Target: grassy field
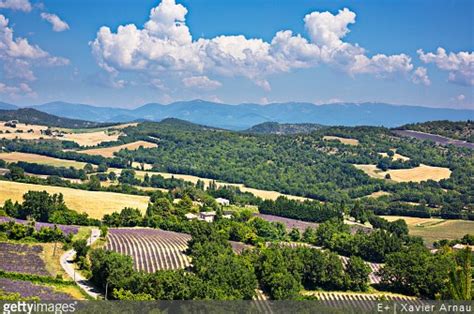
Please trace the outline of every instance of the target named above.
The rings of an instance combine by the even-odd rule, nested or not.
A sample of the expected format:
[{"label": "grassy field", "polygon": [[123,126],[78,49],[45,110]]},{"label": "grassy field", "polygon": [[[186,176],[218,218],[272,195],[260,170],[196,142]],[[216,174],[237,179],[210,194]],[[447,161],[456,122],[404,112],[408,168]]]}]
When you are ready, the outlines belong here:
[{"label": "grassy field", "polygon": [[356,139],[345,138],[341,137],[333,136],[324,136],[323,139],[326,140],[335,140],[339,141],[344,144],[351,145],[359,145],[359,141]]},{"label": "grassy field", "polygon": [[78,151],[78,152],[90,155],[99,155],[105,157],[114,157],[114,153],[119,151],[123,149],[134,150],[138,149],[139,147],[148,148],[152,148],[157,147],[157,144],[144,141],[138,141],[130,143],[116,146],[100,148],[84,150],[82,151]]},{"label": "grassy field", "polygon": [[421,218],[413,217],[391,216],[381,216],[390,221],[401,219],[405,220],[409,228],[410,235],[418,236],[422,237],[427,245],[431,246],[434,241],[442,239],[453,239],[460,238],[468,233],[473,234],[474,232],[474,221],[460,220],[448,220],[436,218]]},{"label": "grassy field", "polygon": [[33,163],[44,164],[59,167],[73,167],[79,169],[83,169],[86,164],[87,163],[70,160],[55,158],[47,156],[42,155],[25,153],[17,152],[13,152],[9,153],[0,153],[0,158],[8,162],[15,162],[20,161]]},{"label": "grassy field", "polygon": [[143,213],[146,210],[149,198],[145,196],[130,195],[117,193],[96,191],[87,191],[75,189],[59,187],[39,185],[21,183],[5,181],[0,181],[0,204],[2,204],[8,199],[21,202],[23,194],[30,190],[35,191],[46,191],[50,193],[63,193],[65,201],[68,207],[79,212],[86,212],[90,217],[97,218],[102,218],[104,214],[110,214],[114,212],[119,211],[125,207],[139,208]]},{"label": "grassy field", "polygon": [[368,175],[372,177],[381,179],[385,178],[386,174],[390,174],[391,180],[398,182],[418,182],[430,180],[438,181],[449,178],[451,174],[451,170],[447,168],[429,166],[421,164],[417,167],[410,169],[397,169],[385,171],[380,170],[376,165],[366,165],[356,164],[355,167],[364,171]]}]

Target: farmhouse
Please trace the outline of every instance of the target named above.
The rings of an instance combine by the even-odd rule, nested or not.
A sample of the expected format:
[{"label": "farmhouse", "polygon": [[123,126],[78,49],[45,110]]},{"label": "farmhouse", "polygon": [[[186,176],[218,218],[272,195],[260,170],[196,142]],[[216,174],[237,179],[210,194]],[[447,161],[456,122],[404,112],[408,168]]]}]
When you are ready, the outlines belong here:
[{"label": "farmhouse", "polygon": [[208,212],[200,212],[199,215],[198,220],[200,220],[208,222],[213,222],[216,215],[216,213],[215,211],[212,211]]},{"label": "farmhouse", "polygon": [[228,199],[222,198],[216,198],[216,202],[221,205],[224,206],[228,206],[230,205],[230,201]]}]

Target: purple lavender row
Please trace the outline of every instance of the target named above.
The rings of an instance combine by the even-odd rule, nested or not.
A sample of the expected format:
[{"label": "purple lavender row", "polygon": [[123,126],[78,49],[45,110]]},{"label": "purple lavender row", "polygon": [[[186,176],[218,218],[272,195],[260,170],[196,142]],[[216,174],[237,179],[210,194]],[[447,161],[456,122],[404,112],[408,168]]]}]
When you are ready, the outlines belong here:
[{"label": "purple lavender row", "polygon": [[42,247],[38,245],[31,246],[23,244],[0,243],[0,270],[8,272],[13,272],[46,276],[50,276],[49,272],[46,269],[45,263],[38,254],[42,252]]},{"label": "purple lavender row", "polygon": [[272,215],[264,214],[255,214],[255,216],[259,217],[267,221],[272,222],[279,222],[283,224],[284,224],[287,229],[291,229],[295,228],[301,231],[303,231],[309,227],[312,228],[317,228],[318,224],[316,223],[308,222],[294,219],[281,217]]},{"label": "purple lavender row", "polygon": [[37,297],[41,300],[54,301],[64,301],[73,299],[70,295],[63,293],[54,291],[52,287],[37,285],[32,283],[28,281],[23,281],[0,278],[0,289],[8,293],[19,293],[21,297]]},{"label": "purple lavender row", "polygon": [[[56,226],[63,231],[64,234],[68,234],[70,233],[75,234],[78,232],[79,228],[78,226],[67,225],[63,225],[57,224]],[[22,224],[26,224],[30,223],[30,221],[24,220],[8,217],[0,217],[0,223],[5,223],[11,221]],[[54,224],[50,223],[39,222],[35,222],[35,229],[38,230],[42,227],[45,227],[54,228]]]}]

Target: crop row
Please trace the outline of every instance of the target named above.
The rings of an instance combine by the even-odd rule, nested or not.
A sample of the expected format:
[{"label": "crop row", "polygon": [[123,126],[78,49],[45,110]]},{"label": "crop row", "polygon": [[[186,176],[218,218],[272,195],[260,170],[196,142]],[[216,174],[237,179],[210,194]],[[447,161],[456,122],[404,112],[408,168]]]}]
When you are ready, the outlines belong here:
[{"label": "crop row", "polygon": [[14,280],[4,278],[0,278],[0,290],[9,293],[18,293],[21,297],[25,298],[32,297],[37,297],[41,300],[56,301],[62,301],[71,300],[72,298],[70,295],[63,293],[55,291],[52,287],[34,284],[28,281]]},{"label": "crop row", "polygon": [[46,269],[44,262],[39,255],[43,250],[41,246],[37,245],[16,244],[0,242],[0,270],[8,272],[13,272],[46,276],[50,275]]},{"label": "crop row", "polygon": [[173,269],[180,269],[188,267],[190,264],[189,258],[183,253],[187,248],[187,243],[191,238],[189,235],[180,233],[155,229],[110,229],[107,236],[107,242],[106,249],[131,256],[134,262],[135,269],[140,271],[153,272],[158,270]]},{"label": "crop row", "polygon": [[362,309],[368,311],[373,310],[377,308],[377,304],[382,300],[392,302],[401,302],[409,304],[422,304],[422,301],[412,297],[407,296],[384,294],[385,295],[377,294],[349,293],[339,292],[315,292],[311,294],[321,301],[321,304],[327,306],[334,308],[352,306],[353,308]]}]

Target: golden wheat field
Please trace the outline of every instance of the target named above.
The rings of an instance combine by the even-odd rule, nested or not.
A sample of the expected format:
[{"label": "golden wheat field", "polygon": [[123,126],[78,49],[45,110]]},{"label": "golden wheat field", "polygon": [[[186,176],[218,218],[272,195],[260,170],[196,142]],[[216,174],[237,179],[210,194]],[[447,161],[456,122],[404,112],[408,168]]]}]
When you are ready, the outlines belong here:
[{"label": "golden wheat field", "polygon": [[152,148],[157,147],[157,144],[144,141],[138,141],[130,143],[116,146],[100,148],[91,149],[80,151],[78,151],[78,152],[90,155],[99,155],[105,157],[114,157],[114,153],[119,151],[123,149],[134,150],[138,149],[139,147],[148,148]]},{"label": "golden wheat field", "polygon": [[474,234],[474,221],[462,220],[448,220],[437,218],[420,218],[414,217],[392,216],[381,216],[389,221],[393,221],[399,219],[405,220],[408,226],[410,235],[422,237],[427,245],[432,245],[433,241],[444,239],[453,239],[460,238],[466,234]]},{"label": "golden wheat field", "polygon": [[106,131],[94,131],[96,132],[76,133],[69,133],[64,135],[61,139],[73,141],[77,143],[82,146],[96,146],[102,142],[115,141],[119,139],[120,133],[116,132],[110,133]]},{"label": "golden wheat field", "polygon": [[[113,132],[109,132],[105,129],[82,129],[81,131],[72,129],[67,129],[53,128],[51,129],[67,132],[61,136],[49,136],[40,133],[49,127],[40,125],[18,123],[15,128],[8,127],[4,126],[4,122],[0,122],[0,131],[4,132],[0,134],[0,138],[11,139],[38,140],[36,139],[56,139],[73,141],[82,146],[95,146],[104,141],[116,141],[121,133],[117,131]],[[120,129],[130,125],[124,124],[126,125],[120,125],[113,127],[116,129]],[[22,133],[16,133],[17,129],[23,131]],[[8,131],[11,133],[4,133]]]},{"label": "golden wheat field", "polygon": [[356,139],[345,138],[341,137],[333,136],[324,136],[323,139],[326,140],[335,140],[339,141],[344,144],[351,145],[359,145],[359,141]]},{"label": "golden wheat field", "polygon": [[[394,154],[391,159],[393,160],[397,160],[406,161],[410,160],[410,158],[397,153],[396,152],[395,150],[392,149],[392,151],[394,151]],[[386,153],[378,153],[383,157],[388,157],[388,154]]]},{"label": "golden wheat field", "polygon": [[144,213],[148,204],[149,198],[145,196],[141,196],[99,191],[87,191],[76,189],[60,187],[39,185],[30,184],[6,181],[0,181],[0,203],[3,204],[6,200],[10,199],[21,202],[25,193],[29,191],[46,191],[49,193],[62,193],[65,201],[68,207],[78,212],[85,212],[91,217],[100,219],[105,214],[110,214],[114,212],[119,211],[125,207],[139,208]]},{"label": "golden wheat field", "polygon": [[409,169],[398,169],[383,171],[376,167],[376,165],[367,165],[355,164],[354,166],[359,169],[363,170],[366,174],[372,177],[381,179],[385,178],[386,174],[390,174],[391,180],[398,182],[418,182],[430,180],[438,181],[449,178],[451,174],[451,170],[447,168],[440,167],[436,167],[420,164],[420,166]]},{"label": "golden wheat field", "polygon": [[36,154],[25,153],[17,152],[12,152],[8,153],[0,153],[0,158],[8,162],[15,162],[20,161],[32,163],[44,164],[59,167],[73,167],[79,169],[83,169],[86,164],[87,163],[70,160],[55,158],[47,156]]}]

